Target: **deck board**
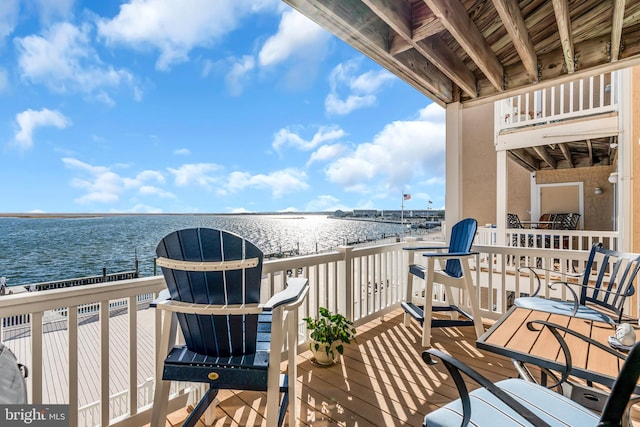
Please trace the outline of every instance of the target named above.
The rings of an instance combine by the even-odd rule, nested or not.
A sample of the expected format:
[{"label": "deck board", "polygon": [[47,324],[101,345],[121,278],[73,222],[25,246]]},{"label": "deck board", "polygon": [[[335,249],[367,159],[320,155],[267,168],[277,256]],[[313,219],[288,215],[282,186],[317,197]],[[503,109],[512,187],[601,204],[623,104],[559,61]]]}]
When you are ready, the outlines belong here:
[{"label": "deck board", "polygon": [[[457,398],[457,391],[443,365],[427,366],[422,360],[421,334],[417,322],[406,328],[402,323],[403,312],[399,309],[358,327],[357,342],[345,347],[345,352],[338,364],[328,368],[314,365],[310,350],[298,354],[298,418],[300,426],[392,426],[421,425],[425,414]],[[507,358],[479,350],[475,346],[475,336],[473,327],[432,328],[432,345],[449,353],[478,370],[493,381],[516,376],[515,369]],[[222,390],[218,397],[220,401],[214,426],[265,426],[266,422],[262,416],[266,402],[266,393]],[[45,377],[43,396],[46,403],[65,403],[67,398],[68,364],[66,351],[67,335],[65,330],[44,333],[43,345],[48,356],[43,362]],[[98,322],[88,322],[79,327],[79,397],[81,407],[99,398],[99,367]],[[128,339],[127,316],[121,315],[110,318],[110,358],[113,365],[110,375],[110,389],[113,394],[128,384],[128,351],[122,349]],[[153,375],[153,309],[138,311],[138,384]],[[29,360],[29,338],[24,336],[18,339],[10,339],[5,342],[22,360]],[[167,416],[167,426],[179,425],[188,415],[188,407]],[[476,384],[467,383],[472,390]]]},{"label": "deck board", "polygon": [[[397,310],[392,313],[361,326],[358,330],[357,342],[345,348],[345,353],[340,359],[340,363],[329,368],[316,366],[309,350],[298,355],[298,374],[299,424],[305,426],[394,426],[421,425],[426,413],[449,402],[458,395],[442,363],[432,368],[421,360],[420,331],[416,323],[408,328],[402,325],[402,312]],[[475,348],[475,336],[473,327],[433,329],[433,346],[444,350],[469,363],[494,380],[517,375],[508,359],[486,353]],[[254,392],[233,392],[222,397],[215,426],[246,425],[267,425],[260,414],[264,409],[266,394]],[[257,408],[259,413],[249,415]],[[188,412],[184,409],[182,420]],[[180,419],[178,415],[174,414],[174,419]]]}]

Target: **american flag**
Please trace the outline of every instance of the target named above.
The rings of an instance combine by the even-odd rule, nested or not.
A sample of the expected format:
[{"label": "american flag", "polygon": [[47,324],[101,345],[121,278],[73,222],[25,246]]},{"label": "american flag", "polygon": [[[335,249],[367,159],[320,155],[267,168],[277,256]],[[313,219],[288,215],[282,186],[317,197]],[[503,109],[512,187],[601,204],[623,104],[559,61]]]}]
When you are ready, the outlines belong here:
[{"label": "american flag", "polygon": [[407,193],[406,193],[404,194],[403,195],[403,200],[410,200],[411,198],[411,194]]}]

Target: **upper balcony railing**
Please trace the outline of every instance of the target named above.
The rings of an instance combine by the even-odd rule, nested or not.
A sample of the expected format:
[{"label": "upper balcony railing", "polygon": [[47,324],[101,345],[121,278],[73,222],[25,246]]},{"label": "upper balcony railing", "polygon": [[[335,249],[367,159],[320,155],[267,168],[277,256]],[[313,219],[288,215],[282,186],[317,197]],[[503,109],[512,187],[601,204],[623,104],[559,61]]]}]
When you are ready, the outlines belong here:
[{"label": "upper balcony railing", "polygon": [[524,93],[504,99],[495,103],[496,132],[511,129],[554,122],[586,116],[617,111],[618,105],[618,76],[617,72],[610,72],[598,75],[586,77],[562,84]]},{"label": "upper balcony railing", "polygon": [[[20,360],[30,368],[29,384],[30,404],[69,404],[70,425],[91,426],[139,426],[149,423],[153,380],[155,376],[155,347],[160,335],[160,317],[147,303],[149,294],[156,294],[166,286],[161,275],[124,281],[4,296],[0,298],[0,313],[5,317],[28,315],[28,324],[0,327],[0,340],[27,359]],[[284,287],[288,276],[303,276],[309,278],[310,290],[299,317],[316,314],[320,305],[342,313],[356,322],[356,326],[397,308],[403,299],[409,262],[421,262],[421,257],[409,258],[413,251],[404,251],[404,247],[424,243],[417,241],[407,241],[359,248],[343,247],[328,253],[267,261],[263,264],[264,298]],[[535,285],[530,277],[518,272],[514,261],[557,268],[557,273],[545,276],[547,282],[561,278],[569,271],[584,266],[589,250],[555,250],[491,245],[480,240],[473,250],[480,252],[473,261],[472,269],[484,319],[497,319],[506,311],[514,295],[531,292]],[[189,384],[180,384],[174,390],[174,406],[185,405]],[[299,349],[306,349],[306,329],[302,320],[299,324]],[[50,343],[55,343],[58,353],[48,354]],[[628,310],[633,315],[637,315],[635,304],[630,304]],[[435,299],[443,298],[442,292],[436,288]],[[489,233],[478,240],[492,239]],[[558,294],[559,298],[570,298],[565,294]],[[17,326],[25,328],[16,334]]]}]

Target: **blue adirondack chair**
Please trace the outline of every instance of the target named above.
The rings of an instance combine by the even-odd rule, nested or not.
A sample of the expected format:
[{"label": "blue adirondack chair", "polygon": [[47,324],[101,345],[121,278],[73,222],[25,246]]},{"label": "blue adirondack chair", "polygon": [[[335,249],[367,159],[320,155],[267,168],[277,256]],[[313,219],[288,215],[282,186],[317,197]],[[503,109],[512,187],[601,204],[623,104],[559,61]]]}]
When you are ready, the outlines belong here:
[{"label": "blue adirondack chair", "polygon": [[[431,356],[440,358],[451,375],[458,390],[460,398],[426,415],[424,421],[425,427],[475,426],[479,427],[548,426],[557,427],[584,426],[621,426],[623,420],[628,421],[628,405],[635,390],[640,373],[640,342],[629,352],[600,414],[593,412],[588,408],[539,384],[519,378],[511,378],[494,383],[473,369],[456,359],[438,350],[430,349],[422,353],[423,360],[429,365],[437,364]],[[481,386],[469,393],[462,374],[463,374]],[[565,361],[571,361],[571,355],[565,350]],[[572,370],[569,363],[566,368],[567,373]],[[557,334],[556,339],[562,342],[563,338]],[[623,354],[617,357],[624,359]],[[553,324],[546,324],[552,328]],[[602,350],[614,351],[606,348]]]},{"label": "blue adirondack chair", "polygon": [[[478,338],[483,334],[484,330],[481,319],[477,292],[473,284],[468,262],[476,253],[470,251],[477,229],[477,221],[471,217],[457,222],[452,228],[448,251],[442,252],[435,252],[446,248],[436,246],[422,247],[410,247],[405,249],[410,251],[410,257],[416,252],[431,251],[423,254],[427,259],[427,265],[410,264],[405,299],[401,304],[405,312],[404,323],[408,327],[412,318],[418,320],[422,326],[422,345],[426,347],[430,346],[431,332],[431,327],[470,326],[474,326]],[[433,283],[444,284],[448,305],[443,306],[433,305]],[[413,302],[414,295],[419,292],[414,287],[414,276],[425,281],[423,302],[419,305]],[[465,291],[471,306],[471,314],[465,311],[457,305],[459,290]],[[448,311],[455,314],[451,319],[432,319],[432,311]],[[435,260],[447,262],[443,270],[436,269]],[[459,314],[463,315],[465,319],[454,318]]]},{"label": "blue adirondack chair", "polygon": [[[308,279],[294,278],[288,280],[286,288],[272,297],[264,304],[260,303],[263,253],[252,243],[235,234],[220,230],[204,228],[193,228],[172,232],[159,243],[156,252],[168,289],[156,303],[156,308],[164,311],[163,333],[159,349],[152,426],[164,426],[170,381],[206,382],[210,387],[183,425],[195,425],[214,399],[219,389],[266,391],[267,395],[265,417],[269,426],[282,425],[287,408],[289,412],[289,425],[296,425],[296,357],[298,316],[297,309],[307,295]],[[280,373],[283,338],[286,333],[288,344],[288,366],[286,375]],[[186,343],[175,346],[178,322]]]},{"label": "blue adirondack chair", "polygon": [[[538,285],[533,294],[529,296],[516,298],[514,302],[515,306],[541,311],[562,314],[614,324],[622,321],[625,300],[635,293],[634,282],[640,268],[640,255],[615,251],[603,248],[601,243],[597,243],[592,247],[584,272],[574,276],[583,278],[580,284],[558,281],[552,282],[549,287],[558,284],[565,286],[572,296],[573,301],[564,301],[538,296],[541,289],[541,279],[536,271],[541,269],[528,267],[536,277]],[[580,286],[580,293],[579,298],[573,287]]]}]

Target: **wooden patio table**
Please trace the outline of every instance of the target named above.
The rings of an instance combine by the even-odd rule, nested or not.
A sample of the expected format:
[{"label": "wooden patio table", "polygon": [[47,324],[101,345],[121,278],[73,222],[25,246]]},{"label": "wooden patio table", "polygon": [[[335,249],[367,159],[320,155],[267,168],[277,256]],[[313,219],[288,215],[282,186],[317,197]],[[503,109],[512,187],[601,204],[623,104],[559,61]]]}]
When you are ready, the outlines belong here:
[{"label": "wooden patio table", "polygon": [[[549,329],[539,324],[534,324],[536,330],[530,330],[526,325],[531,321],[537,320],[546,321],[572,330],[604,345],[609,348],[608,337],[615,335],[615,326],[607,323],[581,319],[574,317],[531,310],[518,307],[513,307],[476,341],[478,348],[506,356],[516,361],[532,364],[558,372],[563,370],[565,363],[565,357],[558,341]],[[615,381],[624,361],[612,354],[590,343],[561,330],[557,330],[565,340],[570,351],[572,366],[570,375],[611,387]],[[640,393],[640,386],[636,385],[636,393]],[[637,341],[640,337],[636,328]]]}]

